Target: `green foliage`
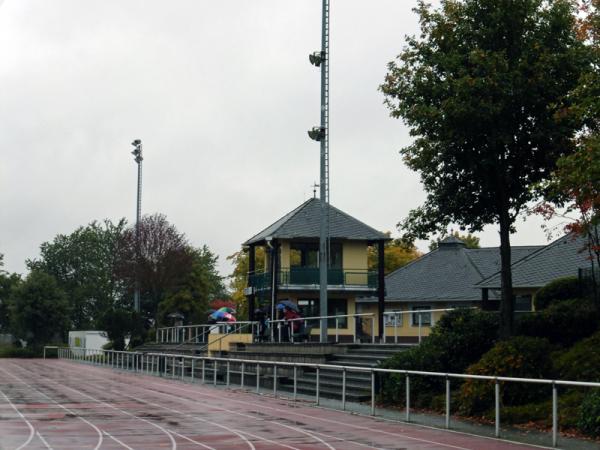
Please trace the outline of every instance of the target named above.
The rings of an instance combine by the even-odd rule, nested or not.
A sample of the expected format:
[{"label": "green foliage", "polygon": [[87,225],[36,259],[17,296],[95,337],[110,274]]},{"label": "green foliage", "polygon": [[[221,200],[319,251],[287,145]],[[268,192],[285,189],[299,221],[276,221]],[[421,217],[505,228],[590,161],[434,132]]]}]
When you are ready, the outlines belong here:
[{"label": "green foliage", "polygon": [[[497,314],[469,309],[459,309],[450,312],[442,317],[433,328],[431,335],[418,346],[407,351],[399,352],[393,357],[384,362],[383,367],[387,368],[398,369],[449,372],[463,372],[471,364],[475,362],[487,351],[493,346],[497,338],[498,321]],[[427,377],[414,377],[411,381],[411,391],[415,405],[429,407],[434,396],[443,389],[444,382],[441,378]],[[388,377],[383,384],[382,399],[389,402],[403,402],[405,393],[404,388],[404,376],[393,375]]]},{"label": "green foliage", "polygon": [[[110,348],[121,351],[125,349],[125,341],[126,337],[138,338],[144,334],[144,324],[140,315],[130,310],[119,308],[114,308],[106,311],[99,321],[100,328],[107,333],[107,336],[111,344]],[[135,346],[139,342],[130,342],[130,347]]]},{"label": "green foliage", "polygon": [[512,294],[510,268],[510,234],[522,209],[540,193],[533,187],[549,177],[558,157],[573,152],[574,144],[572,139],[581,126],[580,117],[572,111],[570,94],[577,85],[582,74],[589,70],[589,56],[583,43],[578,39],[573,1],[565,0],[547,2],[540,0],[447,0],[437,10],[421,0],[416,10],[420,17],[421,33],[419,37],[409,37],[403,50],[396,61],[389,64],[388,73],[381,88],[392,116],[403,118],[416,140],[401,151],[408,166],[419,173],[427,196],[424,204],[410,213],[399,225],[411,237],[425,238],[429,233],[444,232],[453,223],[478,232],[487,224],[499,224],[502,255],[503,287],[501,309],[502,336],[512,333]]},{"label": "green foliage", "polygon": [[205,245],[202,249],[192,250],[191,269],[188,273],[186,278],[182,280],[181,284],[172,289],[160,303],[158,310],[158,318],[160,325],[169,323],[167,316],[171,313],[177,312],[183,314],[187,323],[194,324],[204,323],[207,318],[207,312],[209,308],[209,302],[222,294],[222,282],[216,267],[218,257],[211,252]]},{"label": "green foliage", "polygon": [[19,346],[7,345],[0,345],[0,358],[37,358],[41,357],[43,353],[42,348],[38,347],[36,348],[28,347],[24,348]]},{"label": "green foliage", "polygon": [[[384,258],[384,272],[386,275],[409,263],[415,259],[421,256],[421,254],[412,242],[406,242],[400,239],[393,239],[385,243]],[[378,267],[378,254],[376,246],[371,246],[368,250],[368,266],[370,270],[376,270]],[[390,232],[385,233],[389,236],[391,236]]]},{"label": "green foliage", "polygon": [[66,295],[69,303],[70,321],[74,329],[87,329],[94,328],[102,313],[112,306],[123,295],[121,283],[114,275],[118,243],[126,223],[124,219],[115,224],[106,219],[103,223],[94,222],[78,228],[69,235],[58,235],[50,242],[44,242],[40,248],[40,258],[26,262],[30,270],[43,271],[53,276]]},{"label": "green foliage", "polygon": [[552,343],[565,347],[569,346],[595,332],[598,328],[600,314],[591,301],[583,299],[572,299],[551,303],[549,307],[539,312],[526,313],[517,319],[517,334],[528,336],[546,338]]},{"label": "green foliage", "polygon": [[27,341],[28,346],[39,347],[52,341],[59,340],[64,337],[64,333],[68,328],[68,303],[66,295],[60,288],[54,277],[41,271],[35,270],[30,273],[25,280],[13,289],[10,302],[11,329],[16,337]]},{"label": "green foliage", "polygon": [[577,424],[579,429],[586,434],[595,437],[600,436],[600,390],[595,390],[592,394],[585,397],[581,406]]},{"label": "green foliage", "polygon": [[555,366],[560,379],[583,381],[591,381],[600,379],[600,353],[598,349],[600,348],[600,331],[593,335],[577,343],[568,350],[562,353],[555,358]]},{"label": "green foliage", "polygon": [[20,275],[14,273],[10,274],[0,269],[0,333],[10,333],[10,320],[9,307],[11,292],[21,281]]},{"label": "green foliage", "polygon": [[575,276],[570,276],[553,280],[537,291],[534,297],[534,303],[536,311],[540,311],[548,307],[552,302],[571,299],[575,299],[581,297],[580,286],[578,278]]},{"label": "green foliage", "polygon": [[[227,259],[234,267],[233,272],[229,277],[229,288],[231,292],[231,299],[236,305],[236,309],[238,313],[238,317],[245,317],[247,305],[246,297],[243,292],[248,283],[249,259],[249,253],[243,250],[241,250],[227,257]],[[255,272],[259,273],[265,271],[265,252],[263,247],[256,247],[255,252]]]},{"label": "green foliage", "polygon": [[[500,341],[477,362],[468,368],[467,373],[471,374],[527,378],[552,378],[553,372],[550,354],[551,350],[550,344],[546,339],[518,336],[508,340]],[[480,414],[493,407],[494,391],[494,382],[475,380],[470,379],[464,382],[461,388],[459,399],[459,407],[461,412],[468,415]],[[548,393],[547,387],[513,382],[507,383],[503,382],[501,388],[501,404],[510,406],[523,405],[543,399]]]},{"label": "green foliage", "polygon": [[[471,249],[476,249],[480,248],[480,238],[470,233],[462,235],[457,231],[449,233],[450,235],[455,237],[461,240],[465,243],[466,248]],[[443,234],[435,240],[431,241],[429,245],[429,250],[432,251],[438,248],[440,242],[445,239],[449,235]]]}]

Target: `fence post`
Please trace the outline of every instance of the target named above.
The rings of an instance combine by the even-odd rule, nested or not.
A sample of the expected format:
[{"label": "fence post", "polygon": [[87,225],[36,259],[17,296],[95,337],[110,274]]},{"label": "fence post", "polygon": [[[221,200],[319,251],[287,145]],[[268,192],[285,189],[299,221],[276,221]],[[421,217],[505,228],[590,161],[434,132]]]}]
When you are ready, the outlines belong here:
[{"label": "fence post", "polygon": [[227,361],[226,366],[226,386],[229,387],[230,383],[230,361]]},{"label": "fence post", "polygon": [[500,386],[498,381],[496,378],[495,383],[495,437],[499,437],[500,435]]},{"label": "fence post", "polygon": [[552,446],[555,447],[557,446],[558,430],[558,395],[557,386],[553,380],[552,387]]},{"label": "fence post", "polygon": [[320,369],[317,365],[316,372],[316,391],[315,395],[316,405],[319,405],[320,401]]},{"label": "fence post", "polygon": [[421,343],[422,337],[422,317],[420,312],[418,315],[418,342]]},{"label": "fence post", "polygon": [[274,364],[273,369],[273,391],[274,397],[277,397],[277,364]]},{"label": "fence post", "polygon": [[450,427],[450,400],[451,402],[450,393],[450,380],[448,376],[446,376],[446,409],[445,426],[448,430]]},{"label": "fence post", "polygon": [[405,395],[406,399],[406,407],[405,416],[406,422],[410,422],[410,378],[408,374],[406,374],[406,390]]},{"label": "fence post", "polygon": [[241,364],[241,374],[240,385],[242,389],[244,388],[245,380],[244,381],[245,375],[245,364],[243,361]]},{"label": "fence post", "polygon": [[257,363],[256,366],[256,392],[259,393],[260,391],[260,364]]},{"label": "fence post", "polygon": [[375,371],[371,369],[371,415],[375,416]]},{"label": "fence post", "polygon": [[343,368],[342,371],[342,410],[346,410],[346,368]]},{"label": "fence post", "polygon": [[293,367],[293,400],[296,401],[297,399],[297,367],[295,364]]},{"label": "fence post", "polygon": [[217,384],[217,378],[218,366],[218,362],[215,358],[215,360],[213,360],[213,385],[216,386]]},{"label": "fence post", "polygon": [[201,380],[202,384],[205,384],[205,359],[202,359],[202,378]]}]

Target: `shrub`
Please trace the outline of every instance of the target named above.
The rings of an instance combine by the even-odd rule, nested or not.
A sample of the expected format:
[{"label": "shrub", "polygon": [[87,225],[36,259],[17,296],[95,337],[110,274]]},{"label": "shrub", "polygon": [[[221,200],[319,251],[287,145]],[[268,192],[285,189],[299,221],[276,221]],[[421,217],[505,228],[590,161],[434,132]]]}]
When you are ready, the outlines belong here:
[{"label": "shrub", "polygon": [[[529,378],[544,378],[551,377],[553,372],[550,355],[551,349],[550,343],[545,339],[531,337],[517,336],[505,341],[499,342],[476,363],[468,368],[467,373],[471,374]],[[462,385],[459,397],[459,408],[462,413],[469,415],[480,414],[493,407],[494,399],[494,381],[468,380]],[[501,383],[501,404],[509,406],[523,405],[543,399],[548,395],[547,386],[540,386],[529,384],[511,382],[509,383]]]},{"label": "shrub", "polygon": [[579,280],[574,275],[570,277],[565,277],[554,280],[544,286],[537,291],[534,297],[534,303],[536,311],[540,311],[546,308],[552,303],[556,301],[566,300],[581,297]]},{"label": "shrub", "polygon": [[[401,352],[384,362],[382,367],[394,369],[417,370],[437,372],[463,372],[471,364],[475,362],[487,351],[491,348],[497,338],[498,322],[498,314],[468,309],[459,309],[448,313],[441,318],[433,329],[431,335],[418,346],[406,351]],[[430,407],[434,397],[444,390],[445,382],[441,377],[433,377],[413,376],[411,380],[411,402],[418,407]],[[381,399],[385,402],[404,402],[405,394],[405,375],[389,375],[383,378]]]},{"label": "shrub", "polygon": [[598,350],[600,347],[600,332],[598,332],[588,338],[579,342],[567,351],[560,354],[556,359],[555,365],[556,371],[561,379],[583,381],[595,381],[600,379],[600,353]]},{"label": "shrub", "polygon": [[578,428],[584,433],[595,437],[600,436],[600,390],[596,390],[590,395],[586,396],[581,405],[580,411],[577,424]]},{"label": "shrub", "polygon": [[552,303],[548,308],[538,312],[528,313],[518,318],[516,326],[518,335],[546,338],[553,343],[559,344],[566,347],[594,333],[598,327],[599,313],[591,301],[582,299],[572,299]]},{"label": "shrub", "polygon": [[39,348],[35,348],[27,347],[26,348],[9,345],[2,345],[0,348],[0,358],[36,358],[42,356],[42,352]]}]

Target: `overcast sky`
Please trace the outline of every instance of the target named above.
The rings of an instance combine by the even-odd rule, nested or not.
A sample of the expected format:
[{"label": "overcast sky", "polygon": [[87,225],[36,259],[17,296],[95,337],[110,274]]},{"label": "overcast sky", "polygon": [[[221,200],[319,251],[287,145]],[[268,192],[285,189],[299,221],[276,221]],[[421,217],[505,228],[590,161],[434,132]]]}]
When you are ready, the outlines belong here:
[{"label": "overcast sky", "polygon": [[[239,249],[240,244],[312,195],[311,184],[319,178],[319,145],[309,140],[305,131],[319,122],[319,71],[309,64],[307,54],[320,48],[320,0],[0,0],[0,253],[5,253],[5,270],[25,272],[24,260],[39,255],[39,245],[92,220],[135,218],[136,169],[129,143],[137,137],[144,142],[143,213],[162,212],[197,246],[207,244],[219,257],[223,276],[232,270],[224,258]],[[378,89],[386,72],[386,64],[401,51],[404,35],[418,32],[418,20],[411,10],[417,0],[331,0],[331,203],[378,229],[395,231],[395,224],[425,198],[417,176],[404,166],[397,150],[411,142],[407,130],[399,120],[390,118]],[[512,244],[542,244],[548,241],[537,219],[520,224]],[[495,226],[479,235],[484,246],[496,246],[499,241]]]}]

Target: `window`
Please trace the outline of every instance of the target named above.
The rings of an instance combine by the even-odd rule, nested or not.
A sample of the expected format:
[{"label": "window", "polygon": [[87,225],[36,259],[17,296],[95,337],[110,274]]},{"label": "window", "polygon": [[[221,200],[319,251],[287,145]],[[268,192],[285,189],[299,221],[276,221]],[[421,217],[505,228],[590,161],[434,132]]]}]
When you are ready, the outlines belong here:
[{"label": "window", "polygon": [[318,306],[318,300],[314,299],[299,299],[298,304],[299,310],[302,317],[314,317],[319,315]]},{"label": "window", "polygon": [[[411,326],[419,326],[419,322],[423,326],[432,326],[432,312],[424,312],[422,313],[415,313],[411,314]],[[427,304],[427,306],[412,306],[412,311],[430,310],[433,308]]]},{"label": "window", "polygon": [[515,311],[518,312],[528,312],[532,311],[532,296],[533,295],[530,294],[526,295],[517,295],[515,298]]},{"label": "window", "polygon": [[[347,303],[346,299],[328,299],[328,316],[347,315]],[[338,319],[338,328],[347,328],[347,317]],[[336,319],[328,319],[328,328],[335,328],[336,324]]]},{"label": "window", "polygon": [[290,249],[290,263],[291,267],[302,267],[317,268],[319,259],[319,243],[292,243]]},{"label": "window", "polygon": [[403,315],[405,314],[391,314],[395,312],[400,312],[403,310],[393,310],[385,313],[385,326],[388,327],[402,327],[403,319]]}]

